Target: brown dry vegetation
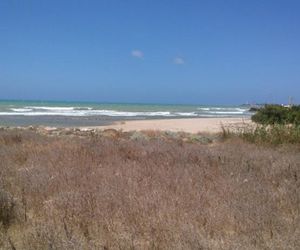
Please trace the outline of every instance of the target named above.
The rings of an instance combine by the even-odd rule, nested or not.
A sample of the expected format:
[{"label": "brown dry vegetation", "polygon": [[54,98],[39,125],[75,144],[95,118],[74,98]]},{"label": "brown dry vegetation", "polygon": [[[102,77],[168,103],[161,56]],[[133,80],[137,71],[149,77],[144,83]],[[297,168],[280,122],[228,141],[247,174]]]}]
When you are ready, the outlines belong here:
[{"label": "brown dry vegetation", "polygon": [[177,249],[300,249],[300,150],[298,145],[288,145],[277,147],[260,146],[245,142],[238,138],[234,138],[221,142],[204,145],[198,140],[186,141],[174,135],[170,137],[159,136],[157,132],[148,132],[141,136],[118,133],[112,136],[51,136],[41,135],[34,132],[16,130],[8,131],[2,130],[0,134],[0,249]]}]

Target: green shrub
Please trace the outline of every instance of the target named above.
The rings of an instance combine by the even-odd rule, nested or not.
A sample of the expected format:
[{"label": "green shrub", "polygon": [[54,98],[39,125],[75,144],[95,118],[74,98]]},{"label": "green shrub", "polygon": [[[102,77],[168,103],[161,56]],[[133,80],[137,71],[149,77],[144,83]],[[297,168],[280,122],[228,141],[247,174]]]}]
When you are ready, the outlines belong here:
[{"label": "green shrub", "polygon": [[257,113],[252,116],[252,121],[262,124],[285,124],[287,119],[287,108],[279,105],[265,105],[265,106],[257,111]]},{"label": "green shrub", "polygon": [[298,106],[293,106],[290,108],[290,112],[288,112],[288,119],[289,123],[296,124],[296,125],[300,125],[300,105]]},{"label": "green shrub", "polygon": [[261,108],[253,115],[251,119],[255,122],[260,124],[267,125],[282,124],[280,125],[287,124],[291,124],[300,125],[300,106],[285,107],[280,105],[266,105],[262,108]]}]

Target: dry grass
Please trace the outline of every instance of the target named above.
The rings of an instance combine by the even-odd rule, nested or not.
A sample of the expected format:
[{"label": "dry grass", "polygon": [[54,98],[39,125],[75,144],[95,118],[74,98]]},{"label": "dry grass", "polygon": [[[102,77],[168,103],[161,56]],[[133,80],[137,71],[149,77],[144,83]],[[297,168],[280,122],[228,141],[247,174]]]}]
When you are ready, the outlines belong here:
[{"label": "dry grass", "polygon": [[228,139],[223,142],[204,145],[196,139],[187,142],[174,135],[160,136],[155,132],[146,132],[143,136],[122,134],[115,136],[46,136],[32,132],[15,130],[17,131],[0,131],[0,249],[211,249],[300,249],[300,146],[294,145],[274,148],[247,143],[238,138]]}]

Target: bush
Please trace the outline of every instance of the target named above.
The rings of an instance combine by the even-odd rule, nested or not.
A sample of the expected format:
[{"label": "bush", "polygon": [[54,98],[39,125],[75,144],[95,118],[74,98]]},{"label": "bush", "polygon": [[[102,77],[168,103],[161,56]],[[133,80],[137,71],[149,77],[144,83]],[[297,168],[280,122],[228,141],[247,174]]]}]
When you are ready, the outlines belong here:
[{"label": "bush", "polygon": [[252,116],[252,121],[262,124],[285,124],[287,119],[287,108],[279,105],[265,105],[265,106],[257,111],[257,113]]},{"label": "bush", "polygon": [[259,109],[252,117],[251,119],[255,122],[261,124],[267,125],[282,124],[280,125],[287,124],[291,124],[300,125],[300,105],[298,106],[286,107],[279,105],[265,105],[264,107]]},{"label": "bush", "polygon": [[300,105],[298,106],[293,106],[290,108],[290,112],[288,112],[288,119],[289,123],[296,124],[296,125],[300,125]]}]

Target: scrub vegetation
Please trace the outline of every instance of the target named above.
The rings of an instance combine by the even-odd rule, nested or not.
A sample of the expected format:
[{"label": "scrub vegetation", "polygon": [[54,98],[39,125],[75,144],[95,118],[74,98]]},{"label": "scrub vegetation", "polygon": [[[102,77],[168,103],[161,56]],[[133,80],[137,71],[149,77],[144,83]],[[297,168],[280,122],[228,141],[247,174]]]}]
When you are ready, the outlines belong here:
[{"label": "scrub vegetation", "polygon": [[248,135],[241,133],[231,136],[232,132],[218,135],[196,135],[165,133],[154,131],[127,133],[111,130],[107,132],[98,133],[47,135],[28,130],[2,129],[0,136],[0,249],[162,249],[300,249],[300,147],[298,143],[285,142],[278,144],[259,143]]}]

